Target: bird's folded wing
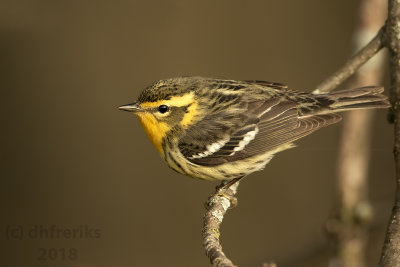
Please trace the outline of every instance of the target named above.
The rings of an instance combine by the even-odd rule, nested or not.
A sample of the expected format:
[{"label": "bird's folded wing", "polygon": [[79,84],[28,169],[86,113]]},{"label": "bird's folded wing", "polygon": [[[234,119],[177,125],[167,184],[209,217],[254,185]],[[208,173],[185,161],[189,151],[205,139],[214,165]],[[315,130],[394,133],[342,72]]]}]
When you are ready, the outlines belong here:
[{"label": "bird's folded wing", "polygon": [[[222,130],[219,138],[212,134],[209,140],[207,136],[197,137],[189,132],[179,145],[182,154],[191,162],[199,165],[214,166],[254,156],[260,154],[266,153],[275,149],[281,145],[290,143],[320,128],[339,121],[341,117],[336,114],[329,114],[315,115],[304,117],[300,117],[295,103],[284,99],[268,99],[270,100],[246,103],[246,111],[236,116],[241,119],[236,123],[237,127]],[[203,130],[207,133],[207,128]]]}]

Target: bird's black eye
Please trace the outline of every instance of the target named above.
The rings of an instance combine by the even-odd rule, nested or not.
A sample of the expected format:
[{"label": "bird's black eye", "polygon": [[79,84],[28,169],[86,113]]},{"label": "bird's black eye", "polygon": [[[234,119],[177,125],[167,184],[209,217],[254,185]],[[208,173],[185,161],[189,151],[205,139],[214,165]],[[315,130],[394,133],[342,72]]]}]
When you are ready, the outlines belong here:
[{"label": "bird's black eye", "polygon": [[169,109],[170,108],[166,105],[161,105],[158,107],[158,111],[161,113],[166,113]]}]

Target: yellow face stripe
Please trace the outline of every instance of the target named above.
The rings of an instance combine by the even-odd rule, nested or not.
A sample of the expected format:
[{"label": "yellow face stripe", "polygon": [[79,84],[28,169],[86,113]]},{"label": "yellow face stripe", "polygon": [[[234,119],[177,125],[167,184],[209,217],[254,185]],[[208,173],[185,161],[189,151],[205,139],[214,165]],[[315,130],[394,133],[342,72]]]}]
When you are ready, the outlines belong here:
[{"label": "yellow face stripe", "polygon": [[161,155],[163,155],[162,140],[166,135],[166,134],[170,129],[170,128],[166,123],[157,121],[155,117],[150,113],[144,113],[140,112],[142,113],[137,113],[138,118],[148,137],[153,144]]},{"label": "yellow face stripe", "polygon": [[183,120],[182,118],[181,124],[184,128],[185,127],[191,124],[193,119],[198,113],[198,106],[197,101],[193,101],[192,103],[187,110],[187,111],[184,115]]},{"label": "yellow face stripe", "polygon": [[181,96],[175,96],[170,99],[166,100],[161,100],[154,102],[144,102],[139,105],[143,108],[156,107],[157,107],[161,105],[165,105],[179,107],[185,106],[191,104],[194,100],[194,92],[191,92]]}]

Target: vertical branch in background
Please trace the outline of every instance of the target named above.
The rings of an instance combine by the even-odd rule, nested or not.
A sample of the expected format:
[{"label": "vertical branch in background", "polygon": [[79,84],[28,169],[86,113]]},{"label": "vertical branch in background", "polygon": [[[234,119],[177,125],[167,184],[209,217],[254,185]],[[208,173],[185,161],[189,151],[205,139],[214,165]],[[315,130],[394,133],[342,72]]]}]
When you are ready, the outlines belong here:
[{"label": "vertical branch in background", "polygon": [[[235,267],[231,260],[223,253],[219,238],[220,234],[219,228],[226,212],[232,205],[235,206],[238,181],[227,187],[223,182],[206,203],[206,213],[204,217],[203,232],[203,245],[208,256],[213,266]],[[352,75],[365,63],[379,52],[384,46],[383,41],[386,27],[382,27],[370,42],[349,59],[342,67],[317,86],[313,92],[314,94],[327,93],[333,90]],[[355,178],[359,181],[354,184],[349,184],[353,193],[343,192],[343,203],[356,203],[353,210],[359,215],[360,202],[365,204],[366,188],[364,182],[360,182],[363,178]],[[392,251],[388,252],[391,248],[393,233],[398,235],[395,250],[400,251],[400,220],[395,219],[400,216],[400,205],[396,205],[394,210],[399,213],[394,213],[394,221],[397,225],[396,231],[388,231],[387,240],[384,247],[382,258],[386,258],[387,254],[396,254]],[[368,27],[367,33],[374,30],[372,22],[370,25],[370,16],[376,16],[377,10],[381,8],[376,6],[379,0],[366,0],[365,6],[363,6],[362,27]],[[358,79],[360,83],[365,83],[369,84],[374,83],[379,79],[379,66],[365,68],[364,73],[358,74]],[[400,162],[400,123],[396,126],[396,130],[399,134],[397,137],[399,143],[395,150],[396,160]],[[392,97],[393,102],[400,103],[400,72],[398,72],[396,78],[396,84],[399,85],[399,98]],[[345,249],[350,255],[356,246],[351,246],[352,240],[347,240],[349,246]],[[396,25],[392,27],[396,30],[398,39],[400,40],[400,19]],[[361,264],[355,265],[349,260],[348,266],[354,267],[363,266],[364,260],[362,258],[357,261]],[[358,164],[362,169],[364,174],[368,161],[363,160]],[[391,63],[400,67],[400,57],[396,57],[395,60],[391,59]],[[397,180],[399,186],[400,184],[400,163],[397,169]],[[397,204],[400,204],[400,188],[398,185],[397,198]],[[356,158],[362,154],[367,154],[367,151],[359,151],[355,154]],[[355,137],[353,143],[360,139],[356,133],[351,134]],[[272,262],[262,265],[276,267],[275,263]],[[354,120],[358,122],[362,118],[359,114]],[[362,34],[363,38],[368,38],[370,34]],[[361,252],[354,252],[362,257],[363,246]],[[393,51],[399,51],[400,46],[397,42],[397,48]],[[347,154],[347,148],[343,148],[343,154]],[[384,265],[387,266],[400,266],[400,264]],[[400,108],[399,110],[396,118],[400,118]],[[362,125],[368,125],[368,118]],[[374,80],[366,79],[374,75]],[[352,125],[352,128],[365,127]],[[398,96],[394,92],[392,87],[392,95]],[[343,189],[345,181],[341,182]],[[400,0],[390,0],[391,2],[400,1]],[[354,218],[360,219],[360,215]],[[354,235],[352,231],[349,236]],[[360,189],[362,192],[355,192]],[[355,220],[349,223],[354,224]],[[379,19],[374,17],[374,21]],[[366,135],[365,140],[369,140]],[[347,143],[351,143],[347,138]],[[396,104],[396,112],[398,107]],[[350,228],[351,231],[355,230]],[[400,15],[399,7],[398,11]]]},{"label": "vertical branch in background", "polygon": [[380,266],[385,267],[400,266],[400,104],[400,23],[400,1],[396,0],[389,0],[389,8],[386,35],[386,45],[389,50],[390,72],[390,100],[392,104],[394,120],[394,158],[395,162],[396,190],[395,201],[387,230],[384,244],[381,256]]},{"label": "vertical branch in background", "polygon": [[[340,198],[340,204],[339,219],[336,224],[333,234],[337,240],[338,252],[336,261],[338,261],[340,266],[347,267],[361,267],[366,266],[366,249],[368,238],[368,228],[371,218],[371,208],[368,199],[368,169],[370,154],[370,140],[371,124],[374,110],[357,110],[348,112],[344,118],[338,158],[338,190]],[[387,4],[386,0],[362,0],[359,13],[360,22],[355,34],[355,41],[357,50],[363,47],[367,41],[371,39],[384,22],[386,17]],[[357,72],[350,86],[352,88],[369,85],[380,85],[382,77],[383,59],[382,54],[374,57]]]}]

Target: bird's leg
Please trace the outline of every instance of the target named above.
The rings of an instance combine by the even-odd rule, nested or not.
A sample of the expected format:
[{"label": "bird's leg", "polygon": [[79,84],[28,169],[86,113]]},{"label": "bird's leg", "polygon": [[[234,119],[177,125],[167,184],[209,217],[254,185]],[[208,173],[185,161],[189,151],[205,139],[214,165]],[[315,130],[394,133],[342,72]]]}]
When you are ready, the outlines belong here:
[{"label": "bird's leg", "polygon": [[246,176],[242,176],[242,177],[235,178],[231,180],[223,181],[216,189],[217,193],[214,195],[226,198],[231,204],[231,208],[232,208],[236,207],[238,202],[236,197],[235,196],[235,195],[237,191],[237,186],[239,185],[239,181]]},{"label": "bird's leg", "polygon": [[218,186],[217,189],[221,189],[223,188],[227,189],[233,185],[238,182],[243,178],[246,176],[240,176],[242,177],[235,178],[231,180],[227,180],[222,182],[221,185]]}]

